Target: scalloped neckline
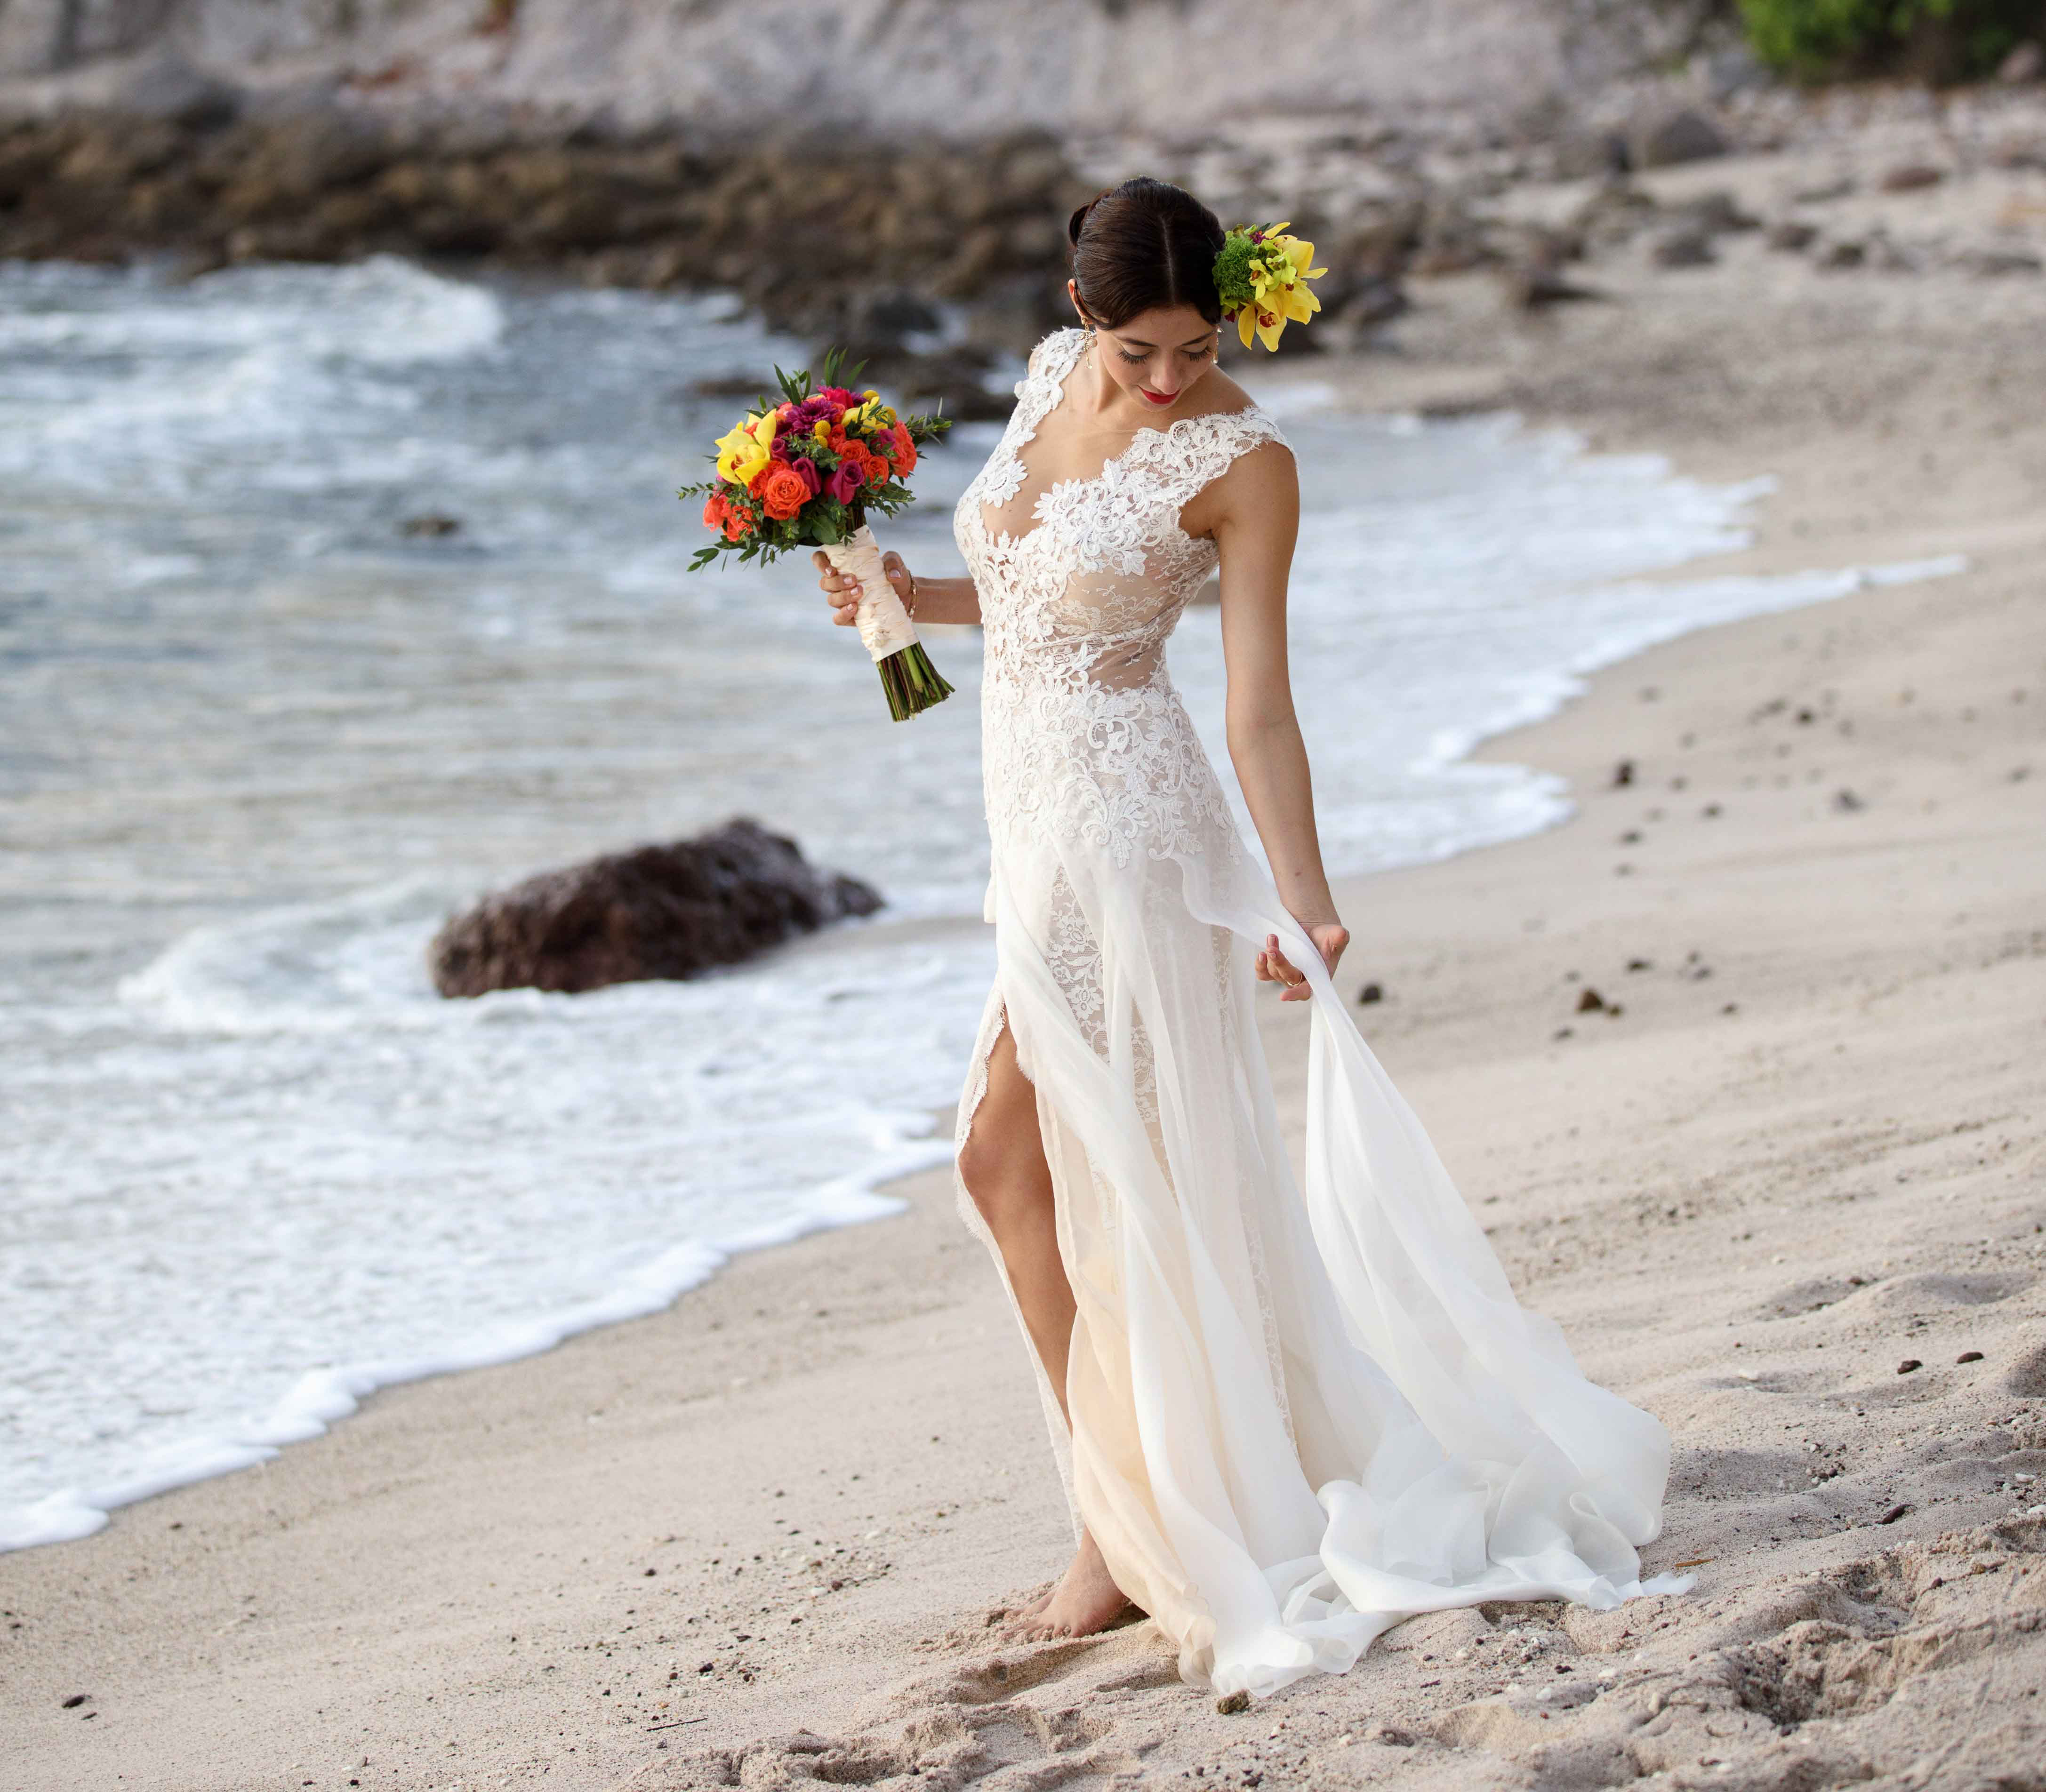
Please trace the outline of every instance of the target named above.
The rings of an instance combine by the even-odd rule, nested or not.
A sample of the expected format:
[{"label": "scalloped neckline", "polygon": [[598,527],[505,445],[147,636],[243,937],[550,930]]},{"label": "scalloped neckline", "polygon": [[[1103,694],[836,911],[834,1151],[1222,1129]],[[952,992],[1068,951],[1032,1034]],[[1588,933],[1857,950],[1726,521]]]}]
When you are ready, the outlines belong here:
[{"label": "scalloped neckline", "polygon": [[[1146,436],[1156,436],[1169,441],[1179,426],[1220,418],[1245,418],[1260,413],[1255,401],[1237,410],[1204,412],[1175,418],[1162,427],[1144,426],[1137,430],[1122,449],[1106,459],[1096,474],[1052,482],[1033,503],[1032,516],[1045,500],[1063,490],[1078,490],[1101,483],[1138,448]],[[1034,440],[1043,422],[1061,407],[1067,398],[1067,383],[1076,370],[1084,344],[1056,378],[1046,375],[1053,395],[1011,445],[1005,437],[1003,458],[1022,470],[1026,482],[1030,474],[1021,457],[1021,450]],[[1044,530],[1048,524],[1041,517],[1034,521],[1032,527],[1019,534],[990,526],[987,517],[988,506],[976,496],[974,507],[980,531],[991,545],[1003,545],[1013,553]],[[1173,526],[1183,540],[1191,543],[1197,541],[1179,526],[1175,512]],[[1085,332],[1075,329],[1071,333],[1084,337]]]}]

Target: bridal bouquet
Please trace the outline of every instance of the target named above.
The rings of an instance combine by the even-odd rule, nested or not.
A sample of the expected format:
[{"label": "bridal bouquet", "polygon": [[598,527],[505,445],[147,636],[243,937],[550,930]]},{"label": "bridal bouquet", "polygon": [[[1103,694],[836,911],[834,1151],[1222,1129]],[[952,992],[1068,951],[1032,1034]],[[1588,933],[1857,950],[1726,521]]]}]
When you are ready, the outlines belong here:
[{"label": "bridal bouquet", "polygon": [[879,549],[865,519],[869,512],[892,516],[913,502],[907,480],[918,463],[918,447],[950,428],[949,420],[936,415],[899,418],[872,389],[857,393],[840,384],[842,352],[833,349],[822,363],[820,385],[807,370],[793,376],[775,370],[783,399],[777,404],[765,399],[716,443],[716,479],[681,488],[679,497],[704,499],[703,522],[723,538],[697,551],[689,564],[694,571],[725,555],[767,561],[805,546],[821,548],[835,568],[852,577],[861,592],[856,619],[861,638],[878,665],[894,719],[902,720],[942,701],[953,689],[933,668],[882,566]]}]

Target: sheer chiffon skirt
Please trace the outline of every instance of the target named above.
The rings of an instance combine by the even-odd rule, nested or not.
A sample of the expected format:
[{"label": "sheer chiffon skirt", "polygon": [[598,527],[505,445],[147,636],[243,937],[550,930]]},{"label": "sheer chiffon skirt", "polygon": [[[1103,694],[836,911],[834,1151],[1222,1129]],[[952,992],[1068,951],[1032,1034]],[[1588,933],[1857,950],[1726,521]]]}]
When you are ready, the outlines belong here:
[{"label": "sheer chiffon skirt", "polygon": [[[1264,870],[1220,829],[1209,850],[1116,861],[1089,842],[998,842],[988,909],[997,926],[998,969],[959,1112],[963,1144],[985,1088],[988,1055],[1006,1025],[1033,1087],[1054,1189],[1059,1247],[1078,1306],[1067,1384],[1070,1436],[1040,1364],[1040,1392],[1076,1523],[1090,1529],[1118,1583],[1173,1642],[1188,1682],[1264,1695],[1312,1671],[1344,1671],[1381,1632],[1414,1613],[1493,1600],[1565,1597],[1600,1608],[1689,1582],[1640,1580],[1637,1547],[1658,1535],[1670,1443],[1659,1422],[1583,1378],[1557,1328],[1523,1308],[1419,1124],[1376,1062]],[[1253,1014],[1255,950],[1272,932],[1313,983],[1304,1188],[1288,1162]],[[993,1251],[993,1241],[961,1184],[962,1215]]]}]

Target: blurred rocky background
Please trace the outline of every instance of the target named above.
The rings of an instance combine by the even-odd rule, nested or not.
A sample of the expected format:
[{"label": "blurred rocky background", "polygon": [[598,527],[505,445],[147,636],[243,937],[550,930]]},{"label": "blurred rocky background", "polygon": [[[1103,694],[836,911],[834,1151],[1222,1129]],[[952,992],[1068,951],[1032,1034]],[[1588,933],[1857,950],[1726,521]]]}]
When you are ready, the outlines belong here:
[{"label": "blurred rocky background", "polygon": [[[2038,274],[2046,221],[2026,209],[2029,179],[2046,170],[2046,0],[1273,0],[1253,9],[1214,0],[0,0],[0,257],[168,258],[188,274],[245,260],[342,260],[387,250],[486,268],[552,269],[596,284],[732,288],[780,328],[853,345],[899,391],[972,417],[1006,407],[994,368],[1064,318],[1064,218],[1101,185],[1138,170],[1184,180],[1229,217],[1288,216],[1322,247],[1328,326],[1285,339],[1297,353],[1388,344],[1419,282],[1483,272],[1508,313],[1610,296],[1598,267],[1619,256],[1677,279],[1742,236],[1840,273],[1936,264],[1998,276]],[[1657,185],[1655,174],[1789,154],[1832,171],[1757,199],[1755,183]],[[1995,206],[1939,210],[1908,200],[1986,171],[2010,177]]]}]

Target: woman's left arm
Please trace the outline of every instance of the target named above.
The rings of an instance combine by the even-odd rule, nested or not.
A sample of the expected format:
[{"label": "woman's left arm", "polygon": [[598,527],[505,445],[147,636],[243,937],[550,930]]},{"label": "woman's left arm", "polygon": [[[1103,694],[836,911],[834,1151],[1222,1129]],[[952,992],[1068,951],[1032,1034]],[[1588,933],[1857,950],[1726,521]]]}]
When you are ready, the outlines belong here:
[{"label": "woman's left arm", "polygon": [[[1222,626],[1227,673],[1226,730],[1230,754],[1285,908],[1311,938],[1332,975],[1349,938],[1337,915],[1322,859],[1314,813],[1311,772],[1292,699],[1287,643],[1287,580],[1298,530],[1299,503],[1296,467],[1290,451],[1275,442],[1241,455],[1214,489],[1218,508],[1211,531],[1220,549]],[[1285,1000],[1308,999],[1312,992],[1271,935],[1257,959],[1259,978],[1287,984]]]}]

